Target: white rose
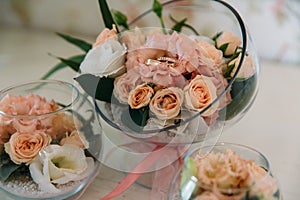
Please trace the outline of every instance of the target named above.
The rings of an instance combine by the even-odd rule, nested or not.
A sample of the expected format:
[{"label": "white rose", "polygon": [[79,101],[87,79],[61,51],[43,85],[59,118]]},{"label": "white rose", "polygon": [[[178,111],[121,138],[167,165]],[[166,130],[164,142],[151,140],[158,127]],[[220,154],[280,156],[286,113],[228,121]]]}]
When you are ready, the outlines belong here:
[{"label": "white rose", "polygon": [[[237,75],[237,78],[241,78],[245,79],[249,78],[255,74],[256,73],[255,64],[253,61],[252,57],[248,55],[245,55],[242,65]],[[238,57],[235,59],[229,62],[228,66],[234,65],[232,66],[234,66],[232,72],[231,70],[230,76],[233,77],[236,72],[239,62],[240,64],[241,56],[241,52]]]},{"label": "white rose", "polygon": [[41,190],[46,191],[52,193],[61,192],[51,183],[59,184],[63,184],[67,183],[71,181],[76,181],[81,180],[87,177],[91,172],[94,166],[94,162],[92,158],[87,158],[84,153],[82,149],[76,146],[72,145],[66,145],[62,146],[56,145],[49,145],[41,151],[38,157],[31,163],[29,167],[32,179],[38,184]]},{"label": "white rose", "polygon": [[125,65],[124,67],[125,59],[125,55],[126,51],[125,47],[121,45],[118,41],[112,39],[108,39],[110,40],[107,40],[103,43],[91,49],[87,54],[80,66],[80,69],[81,73],[88,73],[97,75],[101,77],[111,75],[109,76],[114,76],[114,77],[119,75],[125,71]]}]

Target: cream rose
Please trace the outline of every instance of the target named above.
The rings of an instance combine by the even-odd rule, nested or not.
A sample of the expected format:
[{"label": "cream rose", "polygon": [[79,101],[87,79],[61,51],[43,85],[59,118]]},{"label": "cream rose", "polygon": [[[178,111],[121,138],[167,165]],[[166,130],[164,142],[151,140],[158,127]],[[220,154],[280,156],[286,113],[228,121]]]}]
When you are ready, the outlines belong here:
[{"label": "cream rose", "polygon": [[126,50],[124,46],[119,42],[115,40],[111,39],[107,40],[102,44],[93,48],[88,52],[80,66],[80,69],[81,73],[87,73],[94,74],[101,77],[106,76],[110,76],[114,77],[124,73],[125,69],[125,56]]},{"label": "cream rose", "polygon": [[66,134],[66,137],[62,139],[61,138],[60,145],[71,144],[69,145],[74,145],[80,148],[85,149],[89,148],[89,142],[88,142],[83,134],[83,133],[77,131],[77,130],[73,130],[75,131],[72,131],[70,135]]},{"label": "cream rose", "polygon": [[238,37],[231,32],[227,31],[223,31],[220,36],[216,39],[216,47],[220,49],[223,45],[227,45],[226,46],[224,53],[225,56],[229,56],[234,54],[239,46],[243,43],[242,42],[239,37]]},{"label": "cream rose", "polygon": [[94,162],[92,158],[87,158],[84,153],[83,149],[73,145],[65,145],[61,146],[57,145],[49,145],[41,151],[38,157],[31,163],[29,167],[32,179],[38,184],[41,190],[49,192],[61,192],[52,184],[63,184],[67,183],[71,181],[76,181],[81,180],[87,177],[92,171],[94,166]]},{"label": "cream rose", "polygon": [[[256,73],[255,65],[253,60],[251,56],[247,55],[245,55],[242,65],[237,75],[237,78],[241,78],[246,79],[252,76]],[[238,57],[235,59],[229,62],[228,66],[232,66],[233,64],[233,69],[230,74],[231,77],[233,77],[236,72],[236,71],[241,60],[241,52]]]},{"label": "cream rose", "polygon": [[24,163],[29,164],[39,153],[42,149],[49,145],[51,141],[51,137],[43,132],[37,130],[37,131],[30,133],[25,133],[17,132],[13,134],[10,138],[9,142],[4,144],[5,150],[9,155],[12,161],[17,164],[21,164]]},{"label": "cream rose", "polygon": [[170,88],[162,89],[156,92],[149,105],[150,105],[150,111],[159,119],[164,120],[171,119],[177,116],[180,112],[182,103],[183,103],[183,92],[180,88],[172,87],[168,87]]},{"label": "cream rose", "polygon": [[[184,89],[185,106],[189,109],[200,112],[201,111],[214,101],[217,97],[217,89],[213,82],[212,83],[212,78],[201,75],[197,75]],[[219,104],[219,102],[215,102],[211,107],[202,114],[202,116],[209,116],[213,114],[218,108]]]},{"label": "cream rose", "polygon": [[146,84],[141,84],[143,85],[139,85],[133,90],[129,93],[128,103],[132,109],[138,109],[145,106],[149,104],[150,101],[152,96],[153,96],[154,92],[153,88]]}]

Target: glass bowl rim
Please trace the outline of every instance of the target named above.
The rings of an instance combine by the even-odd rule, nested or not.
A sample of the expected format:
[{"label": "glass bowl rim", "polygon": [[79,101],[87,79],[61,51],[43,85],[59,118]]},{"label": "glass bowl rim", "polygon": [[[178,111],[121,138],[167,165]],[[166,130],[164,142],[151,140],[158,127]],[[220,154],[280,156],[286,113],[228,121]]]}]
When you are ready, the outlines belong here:
[{"label": "glass bowl rim", "polygon": [[23,82],[17,83],[0,90],[0,100],[8,94],[9,94],[9,91],[25,86],[29,86],[32,85],[34,89],[44,85],[45,84],[57,85],[64,86],[64,87],[72,92],[74,96],[69,104],[54,111],[43,114],[35,115],[20,115],[10,114],[3,112],[0,108],[0,116],[3,115],[1,116],[12,118],[23,118],[21,119],[30,118],[28,119],[36,118],[45,117],[61,113],[67,110],[71,107],[77,102],[78,102],[80,95],[78,88],[74,85],[68,82],[57,80],[53,80],[47,79],[49,80],[36,80]]},{"label": "glass bowl rim", "polygon": [[[217,143],[213,145],[201,146],[188,151],[184,158],[184,165],[185,167],[188,158],[193,154],[200,150],[200,149],[209,148],[211,149],[210,152],[205,153],[207,154],[213,151],[214,147],[215,148],[221,147],[225,149],[224,150],[228,149],[235,150],[230,148],[232,147],[235,148],[238,148],[250,151],[257,154],[258,155],[262,158],[266,165],[264,168],[266,171],[267,172],[265,176],[271,175],[271,168],[269,159],[266,157],[267,156],[257,149],[251,146],[246,145],[237,143],[225,142],[217,142]],[[238,153],[236,152],[238,156],[243,157]]]}]

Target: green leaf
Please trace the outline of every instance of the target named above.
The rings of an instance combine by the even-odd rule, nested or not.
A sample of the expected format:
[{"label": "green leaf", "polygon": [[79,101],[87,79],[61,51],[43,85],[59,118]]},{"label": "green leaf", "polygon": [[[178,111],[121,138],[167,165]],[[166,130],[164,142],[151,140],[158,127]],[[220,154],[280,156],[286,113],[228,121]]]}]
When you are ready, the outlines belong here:
[{"label": "green leaf", "polygon": [[61,33],[56,33],[56,34],[70,43],[73,44],[81,49],[86,52],[88,52],[92,47],[92,45],[80,39],[75,38]]},{"label": "green leaf", "polygon": [[[169,18],[170,16],[171,21],[174,21],[172,22],[177,23],[174,25],[172,29],[173,31],[174,29],[173,30],[174,26],[176,26],[176,24],[178,24],[182,25],[182,27],[185,27],[189,29],[193,32],[194,32],[195,35],[200,35],[195,28],[190,25],[184,22],[186,22],[185,20],[183,23],[180,21],[178,21],[170,15]],[[185,17],[182,21],[186,19]],[[180,31],[177,32],[181,32],[181,28]]]},{"label": "green leaf", "polygon": [[191,157],[187,158],[187,159],[185,163],[185,167],[183,168],[181,180],[180,187],[184,187],[183,186],[187,181],[189,181],[192,176],[196,176],[197,174],[197,168],[194,160]]},{"label": "green leaf", "polygon": [[129,30],[129,26],[127,22],[127,18],[126,15],[121,12],[116,10],[112,10],[112,13],[115,20],[117,24],[122,26],[126,29]]},{"label": "green leaf", "polygon": [[235,64],[231,64],[233,65],[228,65],[225,73],[224,74],[225,79],[226,78],[230,78],[231,76],[230,75],[235,66]]},{"label": "green leaf", "polygon": [[116,29],[119,34],[119,31],[116,23],[115,23],[109,8],[106,0],[98,0],[99,6],[100,6],[100,10],[102,15],[102,18],[104,22],[106,28],[112,29],[114,24],[115,26],[116,24]]},{"label": "green leaf", "polygon": [[[59,63],[49,70],[41,79],[46,79],[50,77],[52,75],[58,71],[67,67],[69,66],[66,63],[62,62],[61,62]],[[68,59],[68,60],[72,60],[72,61],[77,63],[81,63],[85,57],[85,55],[75,55],[77,56],[73,56],[69,58]],[[74,70],[77,71],[79,70]]]},{"label": "green leaf", "polygon": [[13,162],[12,162],[7,154],[2,154],[0,157],[1,162],[0,163],[0,180],[3,181],[7,180],[11,174],[17,170],[21,165],[18,165]]},{"label": "green leaf", "polygon": [[80,84],[80,85],[85,92],[90,96],[98,100],[107,102],[111,102],[114,86],[114,80],[113,78],[103,77],[101,78],[91,74],[84,74],[74,79]]},{"label": "green leaf", "polygon": [[76,60],[72,59],[67,59],[52,55],[53,54],[49,54],[49,55],[54,57],[58,59],[63,63],[68,66],[76,72],[80,70],[79,69],[81,64],[81,62],[77,62]]},{"label": "green leaf", "polygon": [[187,20],[187,18],[182,19],[181,21],[177,22],[176,23],[171,29],[175,31],[180,32],[182,31],[182,28]]},{"label": "green leaf", "polygon": [[233,118],[243,111],[248,105],[250,102],[255,92],[257,83],[257,75],[253,75],[253,76],[245,80],[235,80],[231,88],[230,95],[231,93],[232,101],[225,107],[220,111],[226,114],[226,120],[229,120]]},{"label": "green leaf", "polygon": [[213,35],[212,40],[216,42],[217,39],[221,36],[223,32],[219,32],[214,36]]},{"label": "green leaf", "polygon": [[229,44],[230,43],[224,43],[226,44],[222,44],[218,49],[222,51],[224,55],[225,53],[225,52]]},{"label": "green leaf", "polygon": [[133,109],[128,106],[128,110],[127,108],[123,113],[122,112],[121,119],[124,125],[133,131],[137,132],[139,133],[147,123],[147,121],[149,118],[149,108],[148,106],[138,109]]}]

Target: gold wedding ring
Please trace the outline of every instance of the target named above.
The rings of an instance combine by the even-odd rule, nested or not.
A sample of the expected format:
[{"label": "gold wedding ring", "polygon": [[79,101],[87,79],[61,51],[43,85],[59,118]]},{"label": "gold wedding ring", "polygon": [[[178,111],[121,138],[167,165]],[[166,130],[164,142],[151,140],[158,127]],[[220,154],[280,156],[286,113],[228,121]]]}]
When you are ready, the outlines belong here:
[{"label": "gold wedding ring", "polygon": [[173,58],[167,57],[160,57],[155,60],[156,59],[147,59],[145,63],[147,65],[153,65],[155,66],[161,64],[163,62],[168,64],[166,65],[173,67],[175,64],[177,60]]},{"label": "gold wedding ring", "polygon": [[147,59],[145,64],[148,65],[154,65],[155,66],[161,64],[161,62],[157,60],[151,59]]}]

